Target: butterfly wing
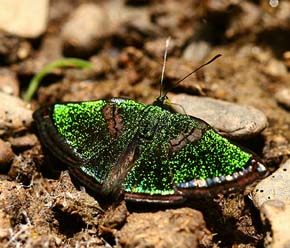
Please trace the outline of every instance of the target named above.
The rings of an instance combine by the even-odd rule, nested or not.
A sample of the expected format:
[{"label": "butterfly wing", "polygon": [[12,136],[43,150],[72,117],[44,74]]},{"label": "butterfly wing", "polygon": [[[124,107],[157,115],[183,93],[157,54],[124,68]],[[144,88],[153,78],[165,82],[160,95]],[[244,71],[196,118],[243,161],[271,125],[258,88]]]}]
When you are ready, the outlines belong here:
[{"label": "butterfly wing", "polygon": [[252,154],[234,145],[213,131],[211,127],[202,120],[187,115],[172,113],[158,106],[145,106],[134,101],[115,98],[108,101],[103,100],[87,102],[57,104],[37,110],[34,115],[42,144],[58,158],[68,165],[73,176],[87,187],[94,191],[101,191],[101,194],[108,194],[125,192],[125,198],[132,201],[165,203],[180,202],[193,196],[204,195],[212,190],[223,190],[233,186],[236,187],[248,184],[265,174],[266,168],[254,158]]},{"label": "butterfly wing", "polygon": [[[169,166],[176,161],[180,161],[182,171],[187,175],[182,174],[178,174],[174,177],[175,189],[182,193],[184,195],[189,198],[193,196],[202,195],[200,196],[215,194],[221,192],[236,190],[245,186],[264,176],[267,171],[264,165],[251,153],[232,143],[228,140],[218,134],[213,130],[209,128],[196,143],[190,143],[173,156],[169,162]],[[188,176],[192,178],[190,180]]]},{"label": "butterfly wing", "polygon": [[127,149],[128,143],[132,142],[137,124],[140,117],[140,112],[145,106],[134,101],[117,98],[114,98],[108,101],[103,100],[74,103],[67,103],[57,104],[37,110],[33,115],[39,131],[39,135],[42,143],[55,156],[68,165],[71,172],[82,181],[90,181],[92,188],[94,188],[94,183],[103,184],[110,177],[114,166],[118,165],[118,160]]},{"label": "butterfly wing", "polygon": [[[156,106],[151,106],[147,111],[140,123],[140,127],[138,131],[139,137],[139,157],[125,179],[124,184],[124,189],[128,200],[136,201],[155,202],[163,203],[175,201],[180,201],[184,198],[200,195],[204,195],[212,189],[222,186],[225,190],[230,181],[240,182],[241,186],[250,183],[265,172],[265,168],[260,163],[253,167],[253,156],[239,147],[233,144],[218,134],[207,124],[201,120],[187,115],[177,114],[173,114],[168,111]],[[254,175],[245,179],[245,175],[251,173],[256,173]]]}]

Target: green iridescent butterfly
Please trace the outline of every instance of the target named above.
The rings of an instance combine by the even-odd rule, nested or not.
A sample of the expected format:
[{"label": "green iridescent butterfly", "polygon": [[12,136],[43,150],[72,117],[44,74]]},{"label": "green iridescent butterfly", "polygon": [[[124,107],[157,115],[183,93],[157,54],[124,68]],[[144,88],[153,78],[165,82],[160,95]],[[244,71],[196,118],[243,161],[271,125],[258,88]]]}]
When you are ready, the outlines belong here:
[{"label": "green iridescent butterfly", "polygon": [[[33,114],[38,129],[41,142],[52,154],[68,166],[70,174],[85,187],[103,197],[119,199],[121,195],[128,201],[167,204],[184,202],[193,198],[207,196],[221,192],[232,191],[243,187],[264,176],[268,169],[251,153],[235,145],[214,131],[211,126],[202,120],[189,115],[174,112],[167,102],[167,91],[163,91],[152,105],[146,105],[129,99],[115,98],[105,100],[65,103],[59,103],[49,106],[42,107]],[[218,57],[218,56],[201,66],[185,77],[187,77],[202,67],[208,64]]]}]

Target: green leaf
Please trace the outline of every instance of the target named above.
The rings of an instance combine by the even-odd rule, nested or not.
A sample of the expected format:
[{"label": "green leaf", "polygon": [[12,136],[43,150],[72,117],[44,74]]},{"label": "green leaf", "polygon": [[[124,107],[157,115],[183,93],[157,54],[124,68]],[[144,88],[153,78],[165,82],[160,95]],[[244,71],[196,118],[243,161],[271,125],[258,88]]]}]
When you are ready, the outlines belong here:
[{"label": "green leaf", "polygon": [[24,95],[24,100],[28,102],[31,100],[39,85],[41,80],[48,74],[52,71],[57,68],[70,67],[89,69],[93,68],[93,66],[91,62],[85,60],[74,58],[65,58],[58,60],[51,63],[46,66],[37,74],[32,78],[30,82],[27,90]]}]

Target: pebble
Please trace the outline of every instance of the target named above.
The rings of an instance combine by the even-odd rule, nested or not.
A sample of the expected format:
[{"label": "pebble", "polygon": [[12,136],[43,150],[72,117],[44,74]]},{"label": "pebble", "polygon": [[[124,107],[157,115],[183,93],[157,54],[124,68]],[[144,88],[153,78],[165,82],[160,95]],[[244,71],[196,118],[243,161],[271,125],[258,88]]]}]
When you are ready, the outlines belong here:
[{"label": "pebble", "polygon": [[24,136],[14,137],[10,137],[8,140],[12,147],[18,148],[31,147],[37,144],[38,142],[38,138],[33,134],[28,134]]},{"label": "pebble", "polygon": [[195,41],[197,42],[193,42],[186,47],[183,53],[182,57],[185,59],[190,61],[201,62],[207,57],[211,50],[211,47],[209,43],[205,41]]},{"label": "pebble", "polygon": [[256,207],[261,210],[261,214],[262,220],[265,224],[270,223],[272,236],[268,235],[265,241],[267,246],[270,242],[272,248],[285,247],[290,247],[290,239],[289,235],[290,225],[290,187],[289,183],[290,177],[290,158],[285,163],[281,165],[279,169],[277,170],[271,175],[265,179],[258,183],[254,190],[253,195],[253,201]]},{"label": "pebble", "polygon": [[10,95],[18,96],[20,91],[19,88],[19,84],[16,75],[16,73],[10,70],[5,68],[1,68],[0,71],[0,91]]},{"label": "pebble", "polygon": [[[128,216],[127,221],[121,230],[117,232],[117,238],[121,247],[198,247],[204,245],[208,248],[211,242],[212,236],[206,227],[205,222],[203,218],[202,213],[196,210],[188,208],[180,208],[178,209],[172,209],[164,211],[160,211],[153,213],[133,213]],[[204,244],[208,242],[208,246]]]},{"label": "pebble", "polygon": [[213,12],[223,12],[227,11],[227,10],[232,3],[233,5],[233,1],[206,1],[205,4],[204,8],[208,11]]},{"label": "pebble", "polygon": [[23,101],[19,98],[14,96],[8,95],[2,92],[0,92],[0,135],[11,132],[18,132],[26,129],[31,125],[32,121],[32,110],[29,108],[28,104]]},{"label": "pebble", "polygon": [[286,65],[282,62],[277,60],[270,60],[264,70],[268,74],[275,77],[284,76],[288,74]]},{"label": "pebble", "polygon": [[290,89],[286,88],[282,89],[280,89],[280,90],[276,92],[275,97],[276,101],[280,104],[284,106],[288,109],[290,110]]},{"label": "pebble", "polygon": [[7,142],[6,142],[1,139],[0,140],[0,170],[2,169],[6,169],[7,165],[11,162],[14,157],[14,154],[12,150],[11,145]]},{"label": "pebble", "polygon": [[87,3],[81,5],[73,12],[68,20],[64,25],[62,31],[62,37],[64,44],[65,49],[70,52],[78,54],[86,54],[91,52],[95,49],[100,45],[101,39],[109,33],[111,29],[110,23],[106,9],[93,3]]},{"label": "pebble", "polygon": [[275,171],[272,175],[263,180],[256,186],[254,191],[253,194],[253,199],[256,206],[259,207],[265,202],[269,200],[278,200],[284,202],[286,201],[290,203],[290,183],[289,185],[290,177],[290,159],[285,162],[285,163],[281,165],[279,169]]},{"label": "pebble", "polygon": [[285,204],[278,200],[269,200],[264,203],[261,208],[261,218],[264,224],[268,226],[270,222],[271,232],[268,232],[264,241],[264,247],[278,248],[283,247],[290,247],[290,239],[289,235],[290,225],[290,203]]},{"label": "pebble", "polygon": [[179,112],[185,113],[201,119],[205,121],[213,127],[218,132],[224,136],[235,139],[246,139],[258,135],[262,130],[266,128],[268,124],[266,116],[259,110],[250,106],[245,106],[220,100],[212,99],[214,98],[192,96],[184,94],[169,96],[172,103],[174,108]]},{"label": "pebble", "polygon": [[43,34],[47,27],[47,23],[49,7],[49,0],[0,0],[0,29],[17,36],[27,38],[36,38]]}]

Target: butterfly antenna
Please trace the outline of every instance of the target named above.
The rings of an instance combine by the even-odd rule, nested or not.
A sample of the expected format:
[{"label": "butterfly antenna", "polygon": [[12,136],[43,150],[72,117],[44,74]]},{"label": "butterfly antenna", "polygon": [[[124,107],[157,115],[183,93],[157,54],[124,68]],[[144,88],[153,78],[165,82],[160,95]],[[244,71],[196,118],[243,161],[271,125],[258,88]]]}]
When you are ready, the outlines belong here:
[{"label": "butterfly antenna", "polygon": [[221,56],[223,55],[219,54],[218,54],[215,56],[207,62],[201,65],[185,76],[177,81],[178,82],[174,83],[174,86],[173,87],[168,89],[163,92],[163,94],[165,97],[167,93],[174,88],[183,81],[199,70],[207,65],[211,63],[215,60]]},{"label": "butterfly antenna", "polygon": [[163,59],[163,63],[161,76],[160,85],[160,97],[163,96],[167,95],[165,94],[164,93],[164,79],[166,64],[168,50],[171,38],[172,37],[168,37],[166,40],[165,50]]}]

